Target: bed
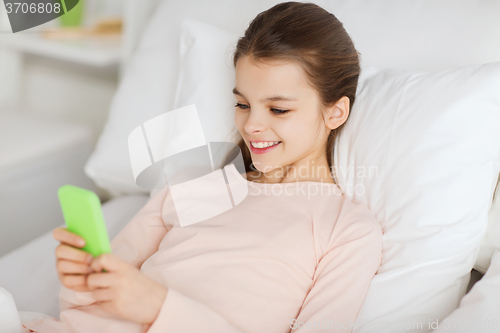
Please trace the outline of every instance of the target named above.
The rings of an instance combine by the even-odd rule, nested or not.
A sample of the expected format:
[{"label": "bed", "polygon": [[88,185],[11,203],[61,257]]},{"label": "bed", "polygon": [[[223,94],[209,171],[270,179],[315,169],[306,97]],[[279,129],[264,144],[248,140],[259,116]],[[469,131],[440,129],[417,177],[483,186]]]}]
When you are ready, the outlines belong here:
[{"label": "bed", "polygon": [[[200,99],[183,92],[194,91],[187,88],[189,71],[183,67],[190,61],[178,51],[183,34],[194,34],[193,26],[183,25],[188,20],[195,20],[227,32],[228,40],[242,34],[251,18],[280,1],[207,1],[193,0],[180,2],[168,1],[128,1],[126,14],[132,23],[128,27],[125,52],[127,52],[126,73],[113,102],[108,121],[97,146],[85,167],[85,172],[99,186],[114,196],[102,206],[110,237],[116,235],[157,189],[138,187],[130,165],[127,143],[128,134],[135,128],[153,117]],[[500,10],[500,2],[483,1],[458,3],[450,0],[405,2],[384,0],[376,3],[337,0],[315,2],[336,15],[352,37],[366,67],[373,66],[373,74],[395,74],[378,70],[387,70],[438,73],[500,61],[500,26],[494,14]],[[493,200],[494,192],[498,193],[498,171],[500,167],[500,151],[495,143],[488,147],[496,154],[495,164],[488,164],[489,180],[481,179],[483,186],[474,196],[481,199],[481,213],[473,235],[474,241],[463,246],[468,252],[461,260],[460,271],[452,271],[456,279],[440,287],[448,293],[441,295],[441,303],[418,299],[420,305],[414,307],[415,317],[408,314],[409,304],[404,316],[401,311],[387,312],[370,311],[381,297],[381,287],[368,295],[367,305],[360,314],[370,322],[384,318],[404,322],[420,320],[428,313],[430,319],[423,328],[384,327],[365,325],[354,332],[444,332],[447,328],[430,325],[437,320],[466,318],[481,311],[489,316],[491,320],[500,319],[500,308],[495,300],[500,284],[500,257],[498,249],[500,214],[500,200]],[[53,252],[58,243],[47,233],[0,258],[0,285],[12,294],[23,322],[44,314],[58,318],[59,312],[57,296],[60,285],[54,270],[55,260]],[[348,140],[338,142],[338,164],[361,160],[360,155],[350,155],[345,148],[361,144]],[[353,194],[354,198],[364,201],[384,223],[387,212],[379,208],[377,201],[370,196]],[[494,332],[494,327],[482,325],[474,328],[474,332]],[[380,271],[380,286],[391,281],[381,281],[389,267]],[[353,180],[346,176],[338,181],[344,185]],[[412,264],[408,255],[408,262],[398,262],[403,268]],[[394,245],[387,257],[398,255]],[[389,233],[392,226],[388,223],[383,226]],[[195,53],[197,45],[194,41],[191,47]],[[363,126],[362,118],[354,123]],[[408,176],[413,171],[408,163]],[[367,74],[363,81],[374,77]],[[392,307],[379,306],[387,311]],[[478,67],[474,71],[488,71]],[[113,157],[108,155],[113,148]],[[221,100],[210,100],[215,104]],[[461,331],[457,327],[451,331]],[[412,164],[419,165],[416,159]]]}]

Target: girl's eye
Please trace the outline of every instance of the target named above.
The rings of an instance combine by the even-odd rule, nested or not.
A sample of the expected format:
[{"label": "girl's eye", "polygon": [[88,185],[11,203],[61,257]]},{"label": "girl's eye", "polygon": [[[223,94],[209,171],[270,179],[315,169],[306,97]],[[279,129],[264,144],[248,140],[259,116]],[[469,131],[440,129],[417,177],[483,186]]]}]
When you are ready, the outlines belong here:
[{"label": "girl's eye", "polygon": [[235,107],[241,108],[239,109],[244,109],[249,108],[249,106],[244,104],[238,103],[237,104],[236,102]]},{"label": "girl's eye", "polygon": [[[271,110],[274,114],[278,115],[280,114],[284,114],[288,112],[289,112],[289,110],[285,110],[273,108],[271,108]],[[245,109],[249,108],[249,106],[241,103],[236,103],[235,106],[241,109]]]},{"label": "girl's eye", "polygon": [[272,110],[274,114],[284,114],[288,112],[290,110],[284,110],[272,108],[270,109]]}]

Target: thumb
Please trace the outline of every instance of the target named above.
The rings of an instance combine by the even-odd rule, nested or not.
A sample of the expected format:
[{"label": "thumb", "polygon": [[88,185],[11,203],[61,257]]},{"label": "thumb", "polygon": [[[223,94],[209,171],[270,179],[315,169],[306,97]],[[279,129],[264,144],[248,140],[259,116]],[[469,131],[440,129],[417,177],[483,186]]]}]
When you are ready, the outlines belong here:
[{"label": "thumb", "polygon": [[100,272],[103,270],[110,272],[121,270],[127,264],[115,255],[111,253],[104,253],[93,259],[90,266],[94,272]]}]

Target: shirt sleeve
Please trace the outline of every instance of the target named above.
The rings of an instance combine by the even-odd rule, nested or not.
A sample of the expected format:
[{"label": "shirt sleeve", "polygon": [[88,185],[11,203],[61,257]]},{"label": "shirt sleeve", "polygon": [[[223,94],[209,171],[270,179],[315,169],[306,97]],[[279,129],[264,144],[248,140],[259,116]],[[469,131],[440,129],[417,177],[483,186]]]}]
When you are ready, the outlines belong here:
[{"label": "shirt sleeve", "polygon": [[[140,269],[143,263],[152,255],[157,252],[160,244],[167,232],[166,227],[162,219],[162,207],[168,193],[168,185],[152,196],[145,205],[118,234],[110,243],[113,254],[125,261],[132,264]],[[59,301],[60,311],[64,310],[95,303],[96,301],[92,296],[92,292],[78,292],[62,286],[59,295]]]},{"label": "shirt sleeve", "polygon": [[291,321],[290,332],[322,332],[330,330],[337,332],[351,332],[355,327],[356,317],[368,290],[372,279],[381,264],[382,254],[383,233],[379,222],[366,206],[359,204],[342,218],[339,224],[335,226],[331,239],[331,245],[317,264],[313,285],[307,295],[296,319]]},{"label": "shirt sleeve", "polygon": [[235,326],[220,314],[209,307],[195,300],[186,296],[174,289],[169,288],[165,299],[156,319],[147,330],[140,333],[162,333],[166,332],[185,333],[222,333],[245,333],[244,329]]}]

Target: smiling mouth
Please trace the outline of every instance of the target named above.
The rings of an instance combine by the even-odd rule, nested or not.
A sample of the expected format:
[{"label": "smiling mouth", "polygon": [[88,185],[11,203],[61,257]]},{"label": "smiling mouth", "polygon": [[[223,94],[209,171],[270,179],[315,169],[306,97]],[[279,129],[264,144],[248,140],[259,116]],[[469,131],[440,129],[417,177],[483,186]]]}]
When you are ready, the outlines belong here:
[{"label": "smiling mouth", "polygon": [[255,154],[263,154],[268,152],[272,150],[281,144],[281,141],[277,141],[277,143],[270,146],[260,148],[254,147],[251,143],[250,146],[250,151]]},{"label": "smiling mouth", "polygon": [[[250,141],[250,145],[252,148],[259,149],[263,149],[275,146],[281,143],[283,141],[274,141],[273,144],[266,146],[259,147],[258,144],[263,141],[261,141],[256,143],[257,145],[257,146],[252,143],[254,142]],[[268,141],[266,142],[270,142],[272,141]]]}]

